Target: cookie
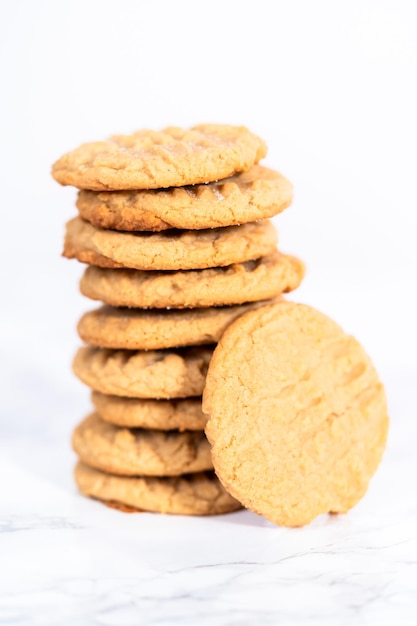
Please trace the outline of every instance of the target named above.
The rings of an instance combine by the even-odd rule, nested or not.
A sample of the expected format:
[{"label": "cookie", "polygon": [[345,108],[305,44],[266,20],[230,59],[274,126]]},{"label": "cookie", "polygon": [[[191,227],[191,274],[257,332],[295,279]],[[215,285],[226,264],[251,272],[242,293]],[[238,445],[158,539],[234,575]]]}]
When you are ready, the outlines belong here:
[{"label": "cookie", "polygon": [[92,392],[92,403],[102,419],[119,426],[154,429],[159,430],[200,431],[204,430],[208,417],[202,412],[201,397],[175,400],[160,400],[129,398],[120,397],[102,394],[98,392]]},{"label": "cookie", "polygon": [[117,510],[124,513],[139,513],[146,512],[141,509],[133,507],[113,501],[114,500],[108,500],[106,501],[102,501],[102,503],[106,506],[111,509]]},{"label": "cookie", "polygon": [[205,377],[208,365],[212,352],[212,348],[204,347],[187,348],[174,351],[136,351],[103,349],[90,346],[85,346],[80,348],[76,354],[73,364],[73,371],[80,380],[94,390],[106,394],[126,397],[164,399],[202,395]]},{"label": "cookie", "polygon": [[227,490],[248,508],[281,525],[298,526],[308,523],[320,514],[347,512],[365,493],[370,479],[380,462],[386,441],[388,422],[384,391],[374,367],[362,347],[353,337],[346,335],[336,323],[321,313],[306,305],[283,302],[248,312],[229,326],[216,348],[209,368],[203,399],[203,409],[210,417],[205,431],[212,446],[212,456],[216,473]]},{"label": "cookie", "polygon": [[144,511],[184,515],[210,515],[226,513],[238,510],[242,507],[233,497],[229,495],[212,472],[195,473],[176,477],[130,477],[114,476],[78,463],[75,468],[75,480],[82,494],[104,501],[116,503]]},{"label": "cookie", "polygon": [[115,135],[104,141],[87,143],[66,154],[53,164],[52,176],[63,185],[72,185],[81,189],[102,191],[112,190],[151,189],[182,186],[215,181],[248,169],[266,155],[267,147],[261,139],[242,126],[204,124],[188,129],[169,127],[161,131],[142,130],[129,135]]},{"label": "cookie", "polygon": [[98,192],[83,190],[79,192],[76,205],[82,218],[98,227],[128,231],[161,231],[172,228],[181,229],[205,229],[242,224],[271,217],[278,214],[290,205],[293,197],[293,189],[291,183],[279,173],[260,165],[254,165],[250,170],[238,174],[229,178],[206,184],[182,187],[173,187],[168,189]]},{"label": "cookie", "polygon": [[271,222],[267,220],[236,226],[200,231],[180,231],[176,230],[159,233],[140,232],[129,233],[100,229],[77,217],[67,223],[63,255],[69,258],[76,258],[82,262],[109,268],[131,268],[141,270],[179,270],[198,269],[229,265],[259,258],[273,251],[277,242],[277,233]]},{"label": "cookie", "polygon": [[296,258],[276,251],[255,261],[251,261],[220,268],[171,272],[151,272],[123,269],[104,269],[89,265],[81,279],[80,288],[84,296],[116,306],[147,308],[192,308],[239,304],[273,298],[281,293],[296,290],[304,275],[304,264]]},{"label": "cookie", "polygon": [[210,447],[204,433],[196,431],[188,432],[152,430],[140,428],[130,429],[113,425],[101,419],[97,413],[93,413],[83,420],[74,431],[72,440],[73,448],[83,463],[109,473],[128,476],[146,475],[155,476],[175,476],[185,473],[192,473],[212,469]]},{"label": "cookie", "polygon": [[78,333],[82,340],[91,345],[107,348],[137,350],[149,350],[217,343],[227,326],[235,319],[249,310],[264,305],[265,301],[242,305],[226,307],[212,307],[197,309],[139,309],[117,308],[106,305],[84,314],[78,324]]}]

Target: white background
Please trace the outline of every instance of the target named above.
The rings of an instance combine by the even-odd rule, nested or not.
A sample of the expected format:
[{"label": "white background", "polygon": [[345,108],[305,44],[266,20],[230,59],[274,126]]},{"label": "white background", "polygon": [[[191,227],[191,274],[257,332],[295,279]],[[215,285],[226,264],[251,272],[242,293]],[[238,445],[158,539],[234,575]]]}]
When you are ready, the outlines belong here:
[{"label": "white background", "polygon": [[[88,392],[72,376],[69,365],[78,343],[74,327],[81,312],[93,306],[76,291],[82,266],[60,258],[65,221],[74,214],[75,190],[58,186],[49,175],[53,161],[80,143],[146,127],[158,129],[168,125],[190,126],[202,122],[243,124],[266,139],[270,149],[265,163],[289,176],[296,188],[294,205],[276,220],[282,249],[299,255],[307,264],[307,278],[293,298],[312,304],[334,318],[364,343],[386,384],[392,413],[391,444],[394,450],[407,423],[411,426],[416,416],[412,394],[416,379],[416,293],[417,47],[417,4],[412,0],[286,1],[96,0],[6,0],[1,3],[0,193],[1,351],[0,368],[3,447],[22,469],[74,489],[69,474],[72,461],[67,450],[70,430],[88,408]],[[392,494],[405,481],[399,469],[395,485],[388,465],[383,489]],[[20,495],[11,482],[14,500]]]},{"label": "white background", "polygon": [[48,174],[54,160],[80,143],[144,127],[159,128],[172,124],[187,126],[204,121],[245,124],[266,139],[270,150],[265,162],[288,176],[296,186],[294,206],[277,219],[282,249],[303,257],[309,269],[304,284],[293,297],[322,309],[363,342],[386,381],[411,373],[415,360],[416,215],[417,71],[416,5],[412,0],[337,2],[212,0],[208,2],[145,0],[76,0],[71,2],[10,0],[1,4],[1,114],[0,119],[2,336],[10,353],[1,359],[8,407],[45,415],[49,394],[83,394],[70,375],[69,362],[77,343],[74,328],[80,312],[91,306],[76,293],[80,265],[60,259],[64,223],[74,212],[75,190],[58,186]]}]

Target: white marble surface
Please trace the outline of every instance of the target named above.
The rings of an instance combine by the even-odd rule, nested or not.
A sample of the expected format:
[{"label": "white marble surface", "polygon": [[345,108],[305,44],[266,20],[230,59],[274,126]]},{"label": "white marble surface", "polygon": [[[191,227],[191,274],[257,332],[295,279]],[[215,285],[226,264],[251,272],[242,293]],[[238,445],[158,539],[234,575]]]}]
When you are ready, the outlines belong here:
[{"label": "white marble surface", "polygon": [[417,429],[412,379],[405,376],[388,381],[392,419],[388,451],[365,499],[348,516],[324,516],[303,529],[281,529],[246,511],[212,518],[191,518],[145,514],[123,514],[77,495],[70,474],[74,459],[67,443],[73,422],[71,401],[54,420],[28,414],[3,421],[0,460],[0,624],[72,626],[158,624],[330,624],[415,624],[417,620],[417,510],[415,480],[417,466],[415,450]]}]

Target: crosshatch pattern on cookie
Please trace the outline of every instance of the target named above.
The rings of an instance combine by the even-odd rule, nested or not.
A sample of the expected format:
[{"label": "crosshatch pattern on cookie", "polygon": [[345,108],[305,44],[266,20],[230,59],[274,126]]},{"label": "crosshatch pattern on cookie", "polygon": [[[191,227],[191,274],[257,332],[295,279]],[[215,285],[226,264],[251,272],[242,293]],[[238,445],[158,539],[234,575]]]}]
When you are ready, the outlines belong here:
[{"label": "crosshatch pattern on cookie", "polygon": [[176,127],[169,127],[161,131],[143,130],[127,135],[115,135],[106,141],[86,143],[61,157],[52,167],[52,174],[59,183],[89,190],[111,190],[154,189],[190,185],[215,181],[248,169],[266,155],[267,148],[264,141],[242,126],[203,124],[186,130]]},{"label": "crosshatch pattern on cookie", "polygon": [[295,257],[275,251],[261,259],[233,265],[222,268],[171,272],[142,272],[138,270],[106,269],[91,266],[86,269],[80,283],[81,292],[89,298],[102,301],[113,306],[148,308],[192,308],[240,304],[272,298],[296,289],[303,279],[305,270],[303,262]]},{"label": "crosshatch pattern on cookie", "polygon": [[165,189],[100,192],[81,190],[78,194],[76,205],[79,211],[80,216],[98,227],[127,231],[161,231],[174,228],[181,229],[202,229],[222,227],[242,224],[275,216],[291,205],[293,194],[293,186],[283,175],[260,165],[255,165],[249,170],[229,178],[205,184]]}]

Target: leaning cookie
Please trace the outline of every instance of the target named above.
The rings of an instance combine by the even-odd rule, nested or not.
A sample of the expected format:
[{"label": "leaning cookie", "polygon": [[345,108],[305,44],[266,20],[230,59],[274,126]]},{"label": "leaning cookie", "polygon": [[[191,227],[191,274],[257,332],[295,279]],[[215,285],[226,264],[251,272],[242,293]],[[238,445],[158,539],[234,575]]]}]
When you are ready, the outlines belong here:
[{"label": "leaning cookie", "polygon": [[379,465],[385,447],[388,425],[387,409],[383,387],[369,358],[362,347],[353,337],[346,335],[335,322],[309,306],[283,302],[246,313],[228,327],[214,352],[207,376],[202,408],[209,416],[206,433],[212,446],[213,463],[217,475],[227,490],[248,508],[281,525],[298,526],[308,523],[320,514],[348,512],[366,492],[369,481]]},{"label": "leaning cookie", "polygon": [[115,503],[121,508],[125,506],[144,511],[183,515],[211,515],[227,513],[240,509],[242,505],[229,495],[212,472],[207,472],[188,474],[176,477],[135,477],[115,476],[89,467],[82,463],[78,463],[75,468],[75,480],[81,493],[88,496],[107,502]]},{"label": "leaning cookie", "polygon": [[142,428],[160,430],[203,431],[207,421],[207,416],[202,412],[201,397],[192,398],[165,400],[130,398],[107,395],[97,392],[93,392],[91,397],[93,405],[101,418],[115,425],[133,428]]},{"label": "leaning cookie", "polygon": [[105,269],[93,266],[87,268],[81,280],[80,289],[84,296],[119,307],[158,308],[192,308],[231,305],[269,299],[297,288],[303,279],[305,269],[303,263],[295,257],[281,253],[277,250],[259,260],[218,268],[171,272],[151,272],[121,269]]},{"label": "leaning cookie", "polygon": [[273,251],[277,242],[277,233],[271,222],[267,220],[236,226],[200,231],[168,231],[161,233],[138,232],[134,233],[119,232],[97,228],[77,216],[67,223],[63,255],[69,258],[75,258],[82,262],[109,268],[129,268],[141,270],[188,270],[229,265],[259,258]]},{"label": "leaning cookie", "polygon": [[225,307],[211,307],[196,309],[139,309],[117,308],[106,305],[84,314],[78,324],[78,333],[82,340],[91,345],[107,348],[137,350],[150,350],[217,343],[227,326],[236,318],[248,311],[265,305],[269,301],[262,301],[247,304]]},{"label": "leaning cookie", "polygon": [[286,178],[277,172],[259,165],[254,165],[250,170],[238,174],[229,178],[206,184],[165,189],[99,192],[83,190],[79,192],[76,205],[81,217],[98,227],[128,231],[161,231],[172,228],[181,229],[206,229],[243,224],[272,217],[281,212],[291,204],[293,193],[292,185]]},{"label": "leaning cookie", "polygon": [[82,462],[97,469],[118,475],[133,476],[141,475],[158,476],[175,476],[186,473],[192,473],[212,469],[210,446],[203,432],[186,432],[120,428],[101,419],[97,413],[93,413],[83,420],[74,431],[72,441],[74,450]]},{"label": "leaning cookie", "polygon": [[101,393],[126,397],[163,399],[176,398],[182,398],[201,395],[204,387],[205,376],[212,353],[212,348],[202,346],[179,350],[141,351],[114,350],[85,346],[79,349],[75,356],[73,363],[73,370],[77,377],[92,389]]},{"label": "leaning cookie", "polygon": [[115,135],[104,141],[86,143],[61,157],[52,167],[52,175],[59,183],[89,190],[112,190],[153,189],[182,186],[215,181],[248,169],[266,155],[266,145],[261,139],[242,126],[204,124],[188,129],[169,127],[161,131],[142,130],[129,135]]}]

